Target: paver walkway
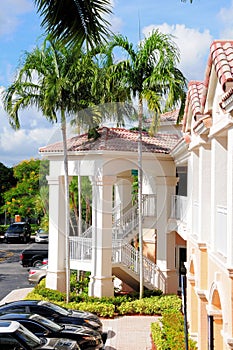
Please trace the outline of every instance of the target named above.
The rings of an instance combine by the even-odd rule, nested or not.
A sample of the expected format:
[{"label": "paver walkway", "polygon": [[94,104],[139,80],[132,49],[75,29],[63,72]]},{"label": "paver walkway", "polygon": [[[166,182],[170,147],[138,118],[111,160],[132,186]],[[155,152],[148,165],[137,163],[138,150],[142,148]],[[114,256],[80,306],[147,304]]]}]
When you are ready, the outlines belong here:
[{"label": "paver walkway", "polygon": [[152,348],[150,333],[150,327],[151,323],[157,321],[158,317],[154,316],[123,316],[118,318],[110,319],[101,319],[103,326],[104,331],[108,332],[108,337],[105,346],[105,350],[151,350]]}]

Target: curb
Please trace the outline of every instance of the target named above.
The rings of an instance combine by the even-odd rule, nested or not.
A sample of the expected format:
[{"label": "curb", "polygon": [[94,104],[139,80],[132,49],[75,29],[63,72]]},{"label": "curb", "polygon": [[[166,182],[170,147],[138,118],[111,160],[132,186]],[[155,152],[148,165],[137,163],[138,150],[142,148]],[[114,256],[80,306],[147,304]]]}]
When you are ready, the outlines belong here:
[{"label": "curb", "polygon": [[23,289],[19,289],[13,290],[0,301],[0,305],[11,302],[23,299],[34,289],[32,288],[21,288]]}]

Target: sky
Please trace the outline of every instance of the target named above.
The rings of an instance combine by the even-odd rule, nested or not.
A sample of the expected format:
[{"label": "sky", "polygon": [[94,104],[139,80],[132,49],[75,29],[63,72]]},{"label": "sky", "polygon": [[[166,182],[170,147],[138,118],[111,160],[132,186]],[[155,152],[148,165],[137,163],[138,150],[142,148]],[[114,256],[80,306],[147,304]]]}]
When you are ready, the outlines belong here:
[{"label": "sky", "polygon": [[[171,34],[180,51],[180,62],[179,67],[188,80],[204,80],[210,46],[213,40],[220,39],[233,39],[233,0],[193,0],[192,4],[178,0],[112,0],[113,14],[109,20],[111,24],[111,30],[115,33],[119,33],[127,37],[136,47],[139,41],[150,34],[153,29],[157,29],[166,34]],[[42,19],[36,10],[33,0],[9,0],[1,2],[0,19],[0,90],[2,91],[12,83],[21,59],[25,51],[31,51],[41,40],[44,30],[41,26]],[[0,98],[0,162],[6,166],[11,167],[26,159],[35,158],[40,158],[38,151],[39,147],[49,144],[59,132],[59,125],[52,125],[34,108],[22,111],[20,115],[21,129],[15,132],[10,126]]]}]

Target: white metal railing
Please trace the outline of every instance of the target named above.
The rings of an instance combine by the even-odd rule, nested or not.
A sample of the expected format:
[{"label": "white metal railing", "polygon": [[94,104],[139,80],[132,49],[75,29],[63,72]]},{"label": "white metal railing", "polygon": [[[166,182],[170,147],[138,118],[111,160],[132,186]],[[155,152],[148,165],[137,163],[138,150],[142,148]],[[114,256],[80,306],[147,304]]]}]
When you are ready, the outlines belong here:
[{"label": "white metal railing", "polygon": [[149,216],[156,217],[157,215],[157,196],[154,194],[143,194],[142,199],[142,205],[143,215],[144,217]]},{"label": "white metal railing", "polygon": [[90,238],[92,237],[92,226],[90,226],[82,233],[81,237]]},{"label": "white metal railing", "polygon": [[227,255],[227,207],[219,206],[217,206],[216,209],[216,233],[215,231],[216,236],[215,241],[215,245],[217,249],[217,251],[223,255],[225,258]]},{"label": "white metal railing", "polygon": [[[139,275],[140,271],[139,270],[139,253],[134,247],[129,244],[119,244],[119,242],[115,242],[114,246],[113,244],[112,259],[113,263],[120,263],[125,265],[130,270]],[[163,275],[160,271],[157,265],[147,258],[143,256],[143,265],[144,281],[149,283],[153,286],[165,291],[165,279]]]},{"label": "white metal railing", "polygon": [[69,236],[70,250],[70,258],[71,260],[75,260],[90,261],[92,257],[92,238],[81,237],[75,236],[71,236],[70,238]]},{"label": "white metal railing", "polygon": [[137,205],[136,205],[131,208],[128,211],[115,221],[114,220],[112,230],[113,234],[113,239],[123,239],[131,232],[136,228],[138,224]]},{"label": "white metal railing", "polygon": [[173,195],[171,199],[171,207],[172,205],[171,212],[171,217],[184,222],[185,223],[187,223],[187,200],[188,200],[186,196]]},{"label": "white metal railing", "polygon": [[[134,247],[129,244],[122,244],[122,239],[113,241],[112,256],[112,262],[122,264],[128,268],[130,274],[130,271],[138,275],[140,274],[139,265],[139,253]],[[86,262],[90,262],[92,258],[92,239],[83,237],[73,237],[75,236],[69,238],[70,246],[70,259],[80,261]],[[163,275],[157,266],[152,261],[145,257],[143,257],[143,265],[144,281],[149,283],[153,286],[162,290],[165,291],[165,279]]]}]

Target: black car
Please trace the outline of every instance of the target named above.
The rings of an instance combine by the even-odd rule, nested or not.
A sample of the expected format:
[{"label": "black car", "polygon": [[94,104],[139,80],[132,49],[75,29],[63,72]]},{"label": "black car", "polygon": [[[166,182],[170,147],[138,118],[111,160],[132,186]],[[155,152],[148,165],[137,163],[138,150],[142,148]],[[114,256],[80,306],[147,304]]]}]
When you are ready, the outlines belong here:
[{"label": "black car", "polygon": [[24,243],[26,243],[30,241],[31,231],[31,227],[29,223],[27,222],[15,222],[8,227],[4,235],[4,239],[6,243],[8,243],[12,241],[18,241]]},{"label": "black car", "polygon": [[6,320],[17,321],[34,334],[39,337],[54,338],[66,338],[71,339],[76,341],[82,350],[95,350],[103,348],[103,342],[100,333],[91,329],[87,327],[80,326],[74,325],[59,325],[48,319],[44,317],[37,314],[8,314],[0,316],[0,320]]},{"label": "black car", "polygon": [[0,322],[0,350],[37,350],[41,349],[46,350],[50,350],[54,349],[59,350],[80,350],[80,349],[76,342],[68,339],[44,338],[46,337],[40,338],[36,336],[26,328],[18,322],[14,321],[5,320]]},{"label": "black car", "polygon": [[43,316],[59,324],[74,324],[79,325],[86,326],[99,332],[102,333],[102,324],[97,316],[89,312],[79,311],[73,310],[69,310],[50,302],[41,300],[18,300],[20,301],[11,302],[0,306],[0,315],[11,313],[23,313],[38,314]]}]

